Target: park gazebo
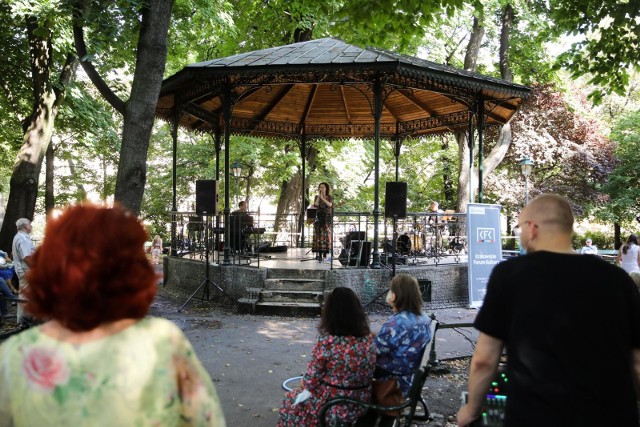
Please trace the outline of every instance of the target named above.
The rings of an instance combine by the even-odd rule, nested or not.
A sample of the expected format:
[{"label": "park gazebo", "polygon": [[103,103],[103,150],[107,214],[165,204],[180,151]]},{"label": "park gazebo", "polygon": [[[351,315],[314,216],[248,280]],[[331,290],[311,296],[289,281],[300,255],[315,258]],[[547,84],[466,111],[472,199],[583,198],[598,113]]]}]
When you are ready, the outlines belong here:
[{"label": "park gazebo", "polygon": [[[478,150],[482,154],[484,126],[506,124],[520,107],[530,92],[529,87],[372,47],[361,48],[333,38],[315,40],[244,53],[189,65],[163,81],[156,111],[157,115],[172,124],[173,148],[173,213],[177,210],[176,175],[177,131],[181,127],[187,130],[213,134],[216,147],[216,174],[220,172],[219,153],[224,144],[224,223],[229,224],[230,205],[229,178],[230,167],[229,150],[231,134],[261,137],[294,139],[299,142],[302,165],[302,209],[305,205],[307,143],[313,139],[361,138],[374,140],[374,227],[372,268],[380,268],[378,221],[380,216],[379,195],[379,158],[381,137],[395,142],[396,181],[400,149],[403,139],[448,132],[465,131],[469,134],[470,156],[473,160],[474,134],[477,134]],[[225,227],[224,264],[230,264],[230,229]],[[479,195],[482,202],[482,159],[480,155],[479,164]],[[175,217],[172,223],[172,248],[175,249]]]}]

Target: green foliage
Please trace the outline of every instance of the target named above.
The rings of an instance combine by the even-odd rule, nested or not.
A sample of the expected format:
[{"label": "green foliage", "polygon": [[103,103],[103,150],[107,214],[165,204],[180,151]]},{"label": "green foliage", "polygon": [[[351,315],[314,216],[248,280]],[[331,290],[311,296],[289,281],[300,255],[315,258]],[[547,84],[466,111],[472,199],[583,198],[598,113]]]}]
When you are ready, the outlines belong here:
[{"label": "green foliage", "polygon": [[[337,12],[337,19],[333,26],[333,31],[342,34],[351,34],[350,42],[361,44],[369,44],[380,47],[397,50],[403,53],[415,52],[417,48],[417,43],[423,36],[425,29],[437,22],[441,16],[452,17],[465,4],[464,0],[440,0],[435,2],[416,0],[385,0],[374,2],[367,0],[351,0],[345,2]],[[479,5],[482,2],[473,2]]]},{"label": "green foliage", "polygon": [[166,76],[172,75],[188,64],[208,60],[218,56],[220,47],[226,38],[238,35],[238,28],[233,25],[233,8],[231,3],[223,0],[176,0],[173,7],[172,18],[169,31],[167,64],[165,72]]},{"label": "green foliage", "polygon": [[576,76],[589,75],[591,83],[602,88],[591,93],[590,98],[596,102],[600,102],[603,95],[611,91],[621,94],[629,82],[629,68],[637,68],[640,63],[640,52],[637,47],[640,42],[640,12],[636,1],[598,0],[584,0],[578,1],[552,0],[548,2],[537,1],[538,7],[546,13],[553,22],[557,34],[565,33],[577,37],[578,41],[574,42],[570,50],[560,56],[559,65],[567,68]]},{"label": "green foliage", "polygon": [[614,246],[614,237],[612,233],[608,233],[596,231],[588,231],[583,234],[573,233],[572,240],[572,246],[577,250],[585,246],[585,242],[588,238],[592,239],[592,244],[600,250],[607,250],[616,249]]},{"label": "green foliage", "polygon": [[618,162],[617,166],[610,175],[606,184],[603,189],[605,193],[609,195],[609,199],[604,208],[600,213],[601,217],[617,222],[628,221],[640,212],[640,188],[638,184],[640,180],[640,170],[638,166],[640,162],[640,120],[640,111],[635,111],[620,118],[612,130],[611,139],[617,143],[615,152]]},{"label": "green foliage", "polygon": [[[529,181],[529,192],[532,197],[540,193],[554,193],[566,196],[573,204],[574,210],[579,217],[588,213],[590,207],[601,202],[601,189],[614,166],[612,147],[604,135],[601,123],[585,116],[582,109],[573,110],[568,101],[572,96],[558,91],[551,85],[536,85],[529,100],[512,122],[513,144],[503,163],[504,172],[491,178],[489,187],[496,194],[498,199],[508,204],[514,200],[517,204],[509,209],[515,211],[524,193],[523,179],[520,175],[519,160],[526,155],[530,156],[534,163],[533,171]],[[511,190],[508,184],[510,180],[514,184]]]},{"label": "green foliage", "polygon": [[551,31],[552,25],[545,15],[538,14],[528,1],[520,1],[517,6],[514,27],[510,35],[510,60],[516,81],[526,85],[557,82],[557,73],[553,66],[556,58],[550,58],[545,48],[546,44],[553,41],[557,38]]}]

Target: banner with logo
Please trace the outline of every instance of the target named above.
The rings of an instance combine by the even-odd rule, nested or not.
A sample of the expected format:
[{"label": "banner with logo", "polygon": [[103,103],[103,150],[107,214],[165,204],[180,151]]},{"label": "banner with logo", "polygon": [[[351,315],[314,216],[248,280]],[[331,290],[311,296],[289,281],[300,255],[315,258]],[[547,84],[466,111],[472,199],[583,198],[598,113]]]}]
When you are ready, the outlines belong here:
[{"label": "banner with logo", "polygon": [[500,214],[501,206],[488,204],[468,203],[467,208],[467,214],[468,270],[469,308],[479,308],[483,302],[489,277],[494,266],[502,260],[502,252],[500,222]]}]

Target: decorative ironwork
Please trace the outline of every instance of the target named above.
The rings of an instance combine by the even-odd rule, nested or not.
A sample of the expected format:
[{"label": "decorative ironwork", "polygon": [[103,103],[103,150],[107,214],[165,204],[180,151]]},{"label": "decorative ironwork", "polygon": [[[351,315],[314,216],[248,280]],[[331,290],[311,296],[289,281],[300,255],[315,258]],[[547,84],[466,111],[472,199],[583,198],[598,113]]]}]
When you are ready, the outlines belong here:
[{"label": "decorative ironwork", "polygon": [[302,132],[302,127],[300,124],[287,122],[259,121],[234,117],[231,122],[231,128],[233,133],[238,134],[249,134],[254,133],[263,134],[280,135],[288,137],[298,137]]},{"label": "decorative ironwork", "polygon": [[453,128],[461,126],[468,125],[469,117],[469,111],[462,111],[445,115],[429,117],[401,123],[399,125],[399,133],[405,137],[420,134],[420,131],[439,128]]},{"label": "decorative ironwork", "polygon": [[220,120],[220,116],[205,109],[193,103],[182,104],[181,108],[184,112],[192,116],[209,124],[213,127]]}]

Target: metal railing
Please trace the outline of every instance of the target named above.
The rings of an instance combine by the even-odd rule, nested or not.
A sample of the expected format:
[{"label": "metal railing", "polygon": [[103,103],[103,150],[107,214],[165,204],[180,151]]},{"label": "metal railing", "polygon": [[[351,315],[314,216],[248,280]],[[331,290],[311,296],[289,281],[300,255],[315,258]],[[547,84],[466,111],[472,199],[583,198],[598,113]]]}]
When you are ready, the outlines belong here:
[{"label": "metal railing", "polygon": [[[378,228],[379,236],[378,251],[386,255],[382,259],[383,263],[388,262],[388,257],[394,250],[395,241],[396,262],[400,257],[403,263],[417,263],[432,259],[436,264],[448,257],[456,262],[460,262],[460,255],[466,253],[466,215],[458,213],[442,213],[415,212],[407,214],[406,218],[395,219],[395,228],[398,238],[394,238],[394,219],[381,217]],[[253,228],[246,238],[247,247],[232,249],[232,256],[244,252],[254,255],[274,247],[289,248],[308,248],[312,246],[313,225],[306,222],[300,223],[300,216],[295,214],[279,215],[248,212],[253,221]],[[194,212],[174,212],[173,216],[176,233],[172,241],[176,245],[172,249],[172,256],[186,256],[203,259],[207,241],[212,254],[219,260],[220,254],[224,249],[225,224],[223,215],[202,218]],[[374,234],[373,214],[366,212],[334,212],[332,250],[334,257],[351,256],[354,241],[372,242]]]}]

